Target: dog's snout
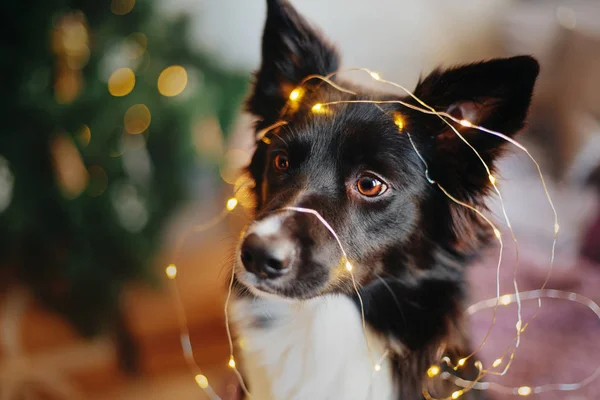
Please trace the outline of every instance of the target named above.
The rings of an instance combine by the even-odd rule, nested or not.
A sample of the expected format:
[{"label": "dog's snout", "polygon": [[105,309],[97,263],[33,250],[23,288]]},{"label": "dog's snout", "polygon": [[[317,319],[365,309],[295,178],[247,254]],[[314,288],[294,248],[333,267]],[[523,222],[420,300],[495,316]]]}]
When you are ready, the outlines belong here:
[{"label": "dog's snout", "polygon": [[273,279],[285,275],[290,269],[294,251],[293,246],[287,241],[283,239],[277,239],[273,237],[262,237],[253,232],[244,239],[241,249],[241,260],[246,270],[262,278]]}]

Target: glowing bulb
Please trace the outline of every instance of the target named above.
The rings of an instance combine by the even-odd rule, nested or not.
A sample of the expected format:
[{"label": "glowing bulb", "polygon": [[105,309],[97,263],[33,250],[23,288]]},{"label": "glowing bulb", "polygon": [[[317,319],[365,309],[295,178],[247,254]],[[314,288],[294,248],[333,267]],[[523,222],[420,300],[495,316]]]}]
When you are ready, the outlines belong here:
[{"label": "glowing bulb", "polygon": [[490,181],[492,185],[495,185],[496,181],[496,178],[492,175],[490,173],[489,177],[489,181]]},{"label": "glowing bulb", "polygon": [[231,198],[227,201],[226,206],[227,210],[231,211],[234,210],[238,203],[238,200],[235,198]]},{"label": "glowing bulb", "polygon": [[494,234],[499,240],[501,237],[501,232],[496,228],[494,228]]},{"label": "glowing bulb", "polygon": [[471,122],[467,120],[463,120],[465,119],[459,121],[459,123],[463,126],[467,127],[471,127],[473,126]]},{"label": "glowing bulb", "polygon": [[503,295],[500,299],[500,303],[503,305],[507,305],[511,303],[511,295]]},{"label": "glowing bulb", "polygon": [[397,113],[394,117],[394,123],[398,126],[399,130],[402,130],[404,127],[404,121],[402,117],[398,114]]},{"label": "glowing bulb", "polygon": [[195,376],[195,380],[199,387],[203,389],[204,389],[208,388],[209,384],[208,380],[206,376],[201,374],[199,374]]},{"label": "glowing bulb", "polygon": [[500,358],[499,358],[495,360],[492,365],[494,366],[492,367],[497,367],[502,363],[502,359]]},{"label": "glowing bulb", "polygon": [[230,368],[234,368],[236,367],[236,363],[233,357],[231,357],[228,363],[228,365]]},{"label": "glowing bulb", "polygon": [[519,320],[516,324],[516,330],[518,331],[522,331],[521,326],[522,328],[522,322]]},{"label": "glowing bulb", "polygon": [[466,361],[466,359],[464,358],[459,360],[458,361],[458,365],[460,366],[464,366],[464,365]]},{"label": "glowing bulb", "polygon": [[440,369],[437,365],[433,365],[427,370],[427,374],[429,377],[433,377],[439,374],[440,373]]},{"label": "glowing bulb", "polygon": [[289,98],[292,101],[297,101],[302,95],[302,91],[300,88],[296,88],[290,93]]},{"label": "glowing bulb", "polygon": [[376,72],[370,72],[370,76],[374,79],[379,81],[381,78],[381,76]]},{"label": "glowing bulb", "polygon": [[454,399],[458,399],[463,393],[463,391],[461,390],[457,391],[456,391],[452,393],[451,398]]},{"label": "glowing bulb", "polygon": [[479,361],[479,360],[475,362],[474,365],[477,369],[481,371],[483,369],[483,365],[481,361]]},{"label": "glowing bulb", "polygon": [[374,370],[376,371],[380,371],[381,370],[381,366],[379,364],[375,364],[374,366]]},{"label": "glowing bulb", "polygon": [[175,279],[177,274],[177,268],[174,264],[170,264],[166,269],[166,275],[167,275],[169,279]]},{"label": "glowing bulb", "polygon": [[353,267],[350,263],[351,262],[347,261],[345,266],[348,271],[352,271]]},{"label": "glowing bulb", "polygon": [[322,104],[318,103],[316,104],[312,107],[312,111],[316,113],[321,112],[322,110]]},{"label": "glowing bulb", "polygon": [[559,231],[560,227],[558,223],[556,223],[554,227],[554,231],[556,235]]},{"label": "glowing bulb", "polygon": [[532,391],[531,387],[527,386],[522,386],[518,388],[517,393],[522,396],[527,396],[531,394],[532,392]]}]

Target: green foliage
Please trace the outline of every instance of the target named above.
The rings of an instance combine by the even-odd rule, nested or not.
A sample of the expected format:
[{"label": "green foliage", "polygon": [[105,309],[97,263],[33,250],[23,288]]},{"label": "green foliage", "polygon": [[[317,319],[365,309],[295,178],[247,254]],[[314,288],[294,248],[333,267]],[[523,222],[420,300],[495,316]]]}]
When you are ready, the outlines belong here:
[{"label": "green foliage", "polygon": [[[246,89],[244,75],[225,71],[208,56],[193,48],[187,41],[188,22],[185,18],[169,19],[154,9],[151,1],[138,0],[132,10],[124,15],[113,14],[109,1],[45,0],[33,2],[6,1],[0,7],[5,18],[0,69],[2,80],[2,132],[0,136],[0,190],[11,202],[0,213],[0,279],[17,278],[31,287],[45,305],[67,316],[82,333],[92,335],[113,322],[123,284],[131,279],[148,279],[152,257],[156,255],[166,220],[185,198],[187,176],[197,157],[192,145],[192,127],[203,118],[215,116],[225,132],[230,128]],[[190,79],[185,90],[179,96],[165,97],[158,92],[157,83],[160,73],[170,65],[183,65]],[[151,113],[150,125],[141,135],[131,135],[124,130],[124,117],[129,107],[143,103]],[[109,93],[107,79],[118,67],[128,67],[135,71],[135,86],[129,94],[118,98]],[[61,54],[57,46],[69,39],[56,35],[66,16],[71,19],[72,48],[85,43],[90,53]],[[132,33],[144,33],[147,42],[130,48]],[[62,86],[57,82],[62,73],[66,77]],[[91,133],[87,144],[86,125]]]}]

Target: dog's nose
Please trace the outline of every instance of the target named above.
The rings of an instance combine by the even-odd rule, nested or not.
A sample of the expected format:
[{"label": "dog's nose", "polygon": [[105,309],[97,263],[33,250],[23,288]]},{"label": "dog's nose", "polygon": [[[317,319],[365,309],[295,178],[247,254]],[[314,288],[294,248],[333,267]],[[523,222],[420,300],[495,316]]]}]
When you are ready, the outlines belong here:
[{"label": "dog's nose", "polygon": [[269,238],[264,238],[254,233],[246,237],[242,245],[241,252],[241,260],[246,270],[255,274],[263,278],[267,278],[271,279],[279,277],[289,272],[294,250],[290,243],[280,240],[273,240]]}]

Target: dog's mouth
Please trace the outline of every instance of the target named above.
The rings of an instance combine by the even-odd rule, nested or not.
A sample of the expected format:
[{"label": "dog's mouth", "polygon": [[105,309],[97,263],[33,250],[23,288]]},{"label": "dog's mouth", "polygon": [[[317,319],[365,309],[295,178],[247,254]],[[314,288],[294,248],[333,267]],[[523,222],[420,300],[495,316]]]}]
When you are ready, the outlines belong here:
[{"label": "dog's mouth", "polygon": [[284,291],[279,287],[277,283],[270,279],[265,279],[260,277],[253,273],[246,271],[241,263],[238,263],[235,268],[236,279],[254,295],[260,297],[273,297],[284,298],[288,297],[283,294]]}]

